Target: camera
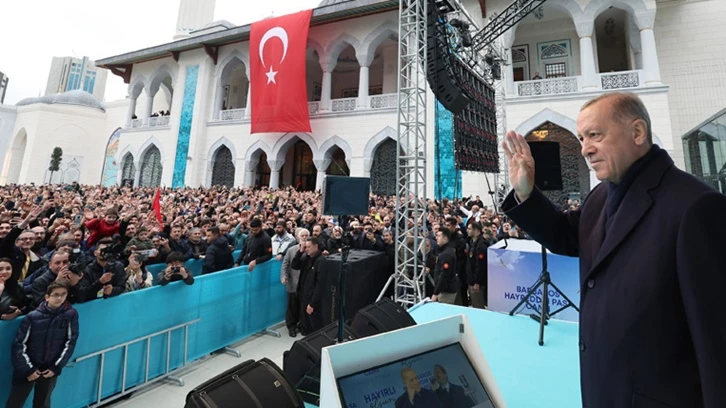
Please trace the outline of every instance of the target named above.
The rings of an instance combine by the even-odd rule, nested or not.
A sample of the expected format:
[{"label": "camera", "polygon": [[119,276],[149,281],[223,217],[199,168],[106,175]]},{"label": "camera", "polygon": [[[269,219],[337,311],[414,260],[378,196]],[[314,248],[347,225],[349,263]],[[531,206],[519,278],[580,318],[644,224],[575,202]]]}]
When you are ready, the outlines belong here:
[{"label": "camera", "polygon": [[104,247],[100,249],[100,254],[102,259],[106,262],[114,261],[120,258],[123,250],[123,246],[119,243],[114,243]]},{"label": "camera", "polygon": [[181,268],[178,266],[173,266],[172,268],[171,266],[171,271],[173,274],[177,274],[180,273]]}]

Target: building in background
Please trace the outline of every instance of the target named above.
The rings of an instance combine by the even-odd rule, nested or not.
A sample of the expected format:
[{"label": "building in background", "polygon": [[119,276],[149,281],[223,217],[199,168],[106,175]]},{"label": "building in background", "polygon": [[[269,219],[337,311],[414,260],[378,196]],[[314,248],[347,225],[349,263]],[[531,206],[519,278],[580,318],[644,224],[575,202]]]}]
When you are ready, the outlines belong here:
[{"label": "building in background", "polygon": [[0,73],[0,104],[4,103],[4,99],[6,92],[9,80],[8,76],[1,72]]},{"label": "building in background", "polygon": [[53,57],[50,70],[45,94],[46,96],[74,90],[82,90],[91,94],[99,100],[103,100],[106,86],[107,71],[96,67],[95,63],[87,57],[80,58],[70,57]]}]

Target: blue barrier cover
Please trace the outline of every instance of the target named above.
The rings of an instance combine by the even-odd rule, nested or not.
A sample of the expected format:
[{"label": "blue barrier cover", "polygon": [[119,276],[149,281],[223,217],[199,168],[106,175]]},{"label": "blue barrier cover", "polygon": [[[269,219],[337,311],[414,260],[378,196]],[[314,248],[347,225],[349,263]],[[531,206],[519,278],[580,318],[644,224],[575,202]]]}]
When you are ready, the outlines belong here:
[{"label": "blue barrier cover", "polygon": [[[197,319],[202,320],[189,328],[187,358],[190,362],[265,329],[284,320],[286,305],[285,285],[280,284],[279,275],[281,263],[274,259],[257,266],[251,274],[246,266],[196,277],[192,286],[177,282],[124,294],[117,297],[74,305],[79,314],[79,338],[72,359],[89,354]],[[52,400],[52,406],[81,407],[96,401],[99,383],[100,355],[65,368],[59,379]],[[0,379],[0,406],[6,401],[11,387],[12,367],[10,358],[12,342],[22,319],[0,322],[0,369],[4,373]],[[124,347],[106,354],[104,362],[102,392],[104,397],[120,392],[122,384]],[[126,381],[126,389],[144,381],[147,342],[139,342],[128,347]],[[154,337],[150,344],[149,379],[157,377],[166,371],[167,335]],[[170,338],[170,371],[183,364],[184,328],[174,331]],[[25,406],[31,407],[32,394]]]}]

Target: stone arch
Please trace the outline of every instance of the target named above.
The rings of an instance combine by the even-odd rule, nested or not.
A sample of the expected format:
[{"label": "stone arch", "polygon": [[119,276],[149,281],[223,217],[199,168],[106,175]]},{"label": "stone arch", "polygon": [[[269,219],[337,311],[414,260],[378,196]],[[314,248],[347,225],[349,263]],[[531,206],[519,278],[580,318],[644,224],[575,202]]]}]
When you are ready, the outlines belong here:
[{"label": "stone arch", "polygon": [[120,162],[124,158],[126,154],[131,154],[134,158],[138,158],[137,150],[132,147],[134,146],[128,145],[121,150],[116,159]]},{"label": "stone arch", "polygon": [[346,33],[343,33],[334,40],[329,43],[324,52],[325,58],[321,58],[323,63],[336,64],[340,54],[347,46],[351,46],[357,53],[360,49],[360,41],[354,37]]},{"label": "stone arch", "polygon": [[217,153],[220,148],[224,147],[228,148],[231,154],[232,161],[233,165],[236,164],[237,155],[235,146],[233,142],[226,137],[223,136],[216,141],[210,148],[207,155],[207,166],[206,185],[211,186],[212,181],[213,177],[214,165]]},{"label": "stone arch", "polygon": [[171,78],[171,83],[172,91],[173,93],[174,83],[176,78],[175,71],[164,64],[156,69],[152,75],[151,75],[147,84],[147,95],[155,95],[164,79],[168,76]]},{"label": "stone arch", "polygon": [[207,159],[208,163],[209,162],[213,161],[214,155],[221,146],[225,146],[229,149],[232,154],[233,162],[237,157],[236,149],[234,143],[225,136],[223,136],[216,141],[210,148],[208,152]]},{"label": "stone arch", "polygon": [[128,86],[128,94],[129,98],[136,99],[140,95],[143,90],[147,88],[147,82],[146,78],[142,75],[138,75]]},{"label": "stone arch", "polygon": [[647,0],[591,0],[587,5],[583,11],[583,17],[585,21],[594,21],[596,17],[604,11],[611,7],[619,8],[628,12],[632,17],[636,17],[638,14],[645,13],[654,10],[646,4]]},{"label": "stone arch", "polygon": [[[160,186],[163,175],[163,170],[164,156],[158,144],[151,143],[143,149],[141,151],[139,158],[139,164],[137,167],[137,177],[138,181],[134,183],[136,186],[151,187],[155,187]],[[155,151],[159,153],[159,160],[158,164],[154,162],[152,154]],[[147,162],[147,160],[151,160],[151,162]]]},{"label": "stone arch", "polygon": [[260,140],[258,140],[250,146],[247,150],[245,154],[245,162],[259,161],[260,152],[265,153],[269,160],[272,154],[272,150],[267,144]]},{"label": "stone arch", "polygon": [[523,122],[515,129],[516,134],[526,135],[546,122],[550,122],[559,126],[567,130],[576,137],[577,133],[577,129],[576,120],[570,118],[548,108],[546,108]]},{"label": "stone arch", "polygon": [[166,161],[166,155],[163,146],[159,140],[154,136],[152,136],[144,142],[138,150],[138,155],[137,157],[141,160],[148,150],[154,145],[159,150],[161,157],[162,161]]},{"label": "stone arch", "polygon": [[233,50],[225,56],[220,62],[217,66],[215,73],[215,78],[217,78],[217,82],[221,81],[221,76],[223,71],[227,66],[231,62],[235,59],[237,59],[242,63],[245,68],[246,75],[249,77],[249,55],[238,50]]},{"label": "stone arch", "polygon": [[386,39],[392,35],[398,36],[398,24],[391,21],[386,21],[373,30],[365,37],[361,43],[360,49],[356,48],[358,60],[363,65],[369,65],[373,59],[376,50]]},{"label": "stone arch", "polygon": [[16,134],[10,146],[9,153],[10,153],[6,176],[5,184],[20,183],[20,176],[23,166],[22,166],[28,143],[28,134],[26,128],[20,128]]},{"label": "stone arch", "polygon": [[329,159],[329,154],[332,149],[337,146],[345,153],[346,158],[346,162],[350,163],[350,159],[353,155],[352,150],[349,144],[343,139],[336,135],[334,135],[326,140],[321,146],[319,150],[321,156],[325,159]]},{"label": "stone arch", "polygon": [[325,50],[323,46],[316,40],[311,38],[308,38],[307,43],[307,48],[311,48],[317,52],[318,56],[323,57],[321,56],[325,55]]},{"label": "stone arch", "polygon": [[313,160],[320,160],[320,153],[314,140],[308,133],[288,133],[284,135],[277,141],[272,150],[272,155],[268,155],[269,160],[273,160],[277,162],[281,162],[284,161],[287,151],[298,139],[301,140],[307,144],[313,153]]},{"label": "stone arch", "polygon": [[393,139],[394,141],[397,140],[397,131],[389,126],[387,126],[370,138],[365,147],[363,156],[366,161],[366,170],[369,171],[373,156],[377,147],[384,141],[389,138]]},{"label": "stone arch", "polygon": [[[565,12],[572,18],[573,24],[583,19],[583,11],[576,1],[569,0],[548,0],[545,4],[549,7],[555,7]],[[517,29],[521,21],[520,21],[510,29],[502,36],[504,44],[506,48],[511,47],[514,43]]]},{"label": "stone arch", "polygon": [[120,163],[118,177],[118,184],[123,186],[123,181],[126,179],[134,180],[136,175],[137,169],[138,164],[137,159],[130,151],[128,151],[119,156],[120,159],[119,162]]}]

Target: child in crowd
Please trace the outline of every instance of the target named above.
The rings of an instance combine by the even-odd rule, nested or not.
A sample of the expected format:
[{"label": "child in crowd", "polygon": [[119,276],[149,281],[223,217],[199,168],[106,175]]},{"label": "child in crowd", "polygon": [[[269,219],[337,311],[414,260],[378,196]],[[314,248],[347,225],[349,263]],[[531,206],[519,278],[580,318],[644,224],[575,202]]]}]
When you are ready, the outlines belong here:
[{"label": "child in crowd", "polygon": [[13,382],[6,408],[22,408],[31,391],[35,388],[33,408],[50,408],[51,395],[61,372],[72,356],[78,336],[78,314],[67,300],[69,284],[66,280],[60,280],[49,285],[46,292],[45,300],[38,308],[27,315],[22,322],[12,345],[12,361],[14,368]]}]

